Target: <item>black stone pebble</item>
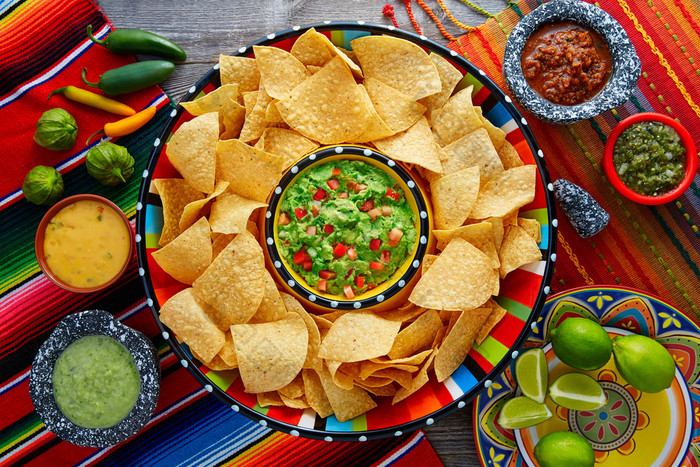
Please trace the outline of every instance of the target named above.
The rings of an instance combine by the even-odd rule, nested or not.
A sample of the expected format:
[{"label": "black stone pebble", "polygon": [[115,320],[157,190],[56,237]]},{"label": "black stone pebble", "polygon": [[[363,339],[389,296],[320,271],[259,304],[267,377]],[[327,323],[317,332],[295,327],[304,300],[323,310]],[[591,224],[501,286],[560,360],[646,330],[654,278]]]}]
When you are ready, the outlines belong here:
[{"label": "black stone pebble", "polygon": [[583,238],[588,238],[598,233],[608,224],[610,216],[587,191],[575,184],[567,180],[559,179],[554,182],[554,194],[561,208],[571,223],[577,233]]}]

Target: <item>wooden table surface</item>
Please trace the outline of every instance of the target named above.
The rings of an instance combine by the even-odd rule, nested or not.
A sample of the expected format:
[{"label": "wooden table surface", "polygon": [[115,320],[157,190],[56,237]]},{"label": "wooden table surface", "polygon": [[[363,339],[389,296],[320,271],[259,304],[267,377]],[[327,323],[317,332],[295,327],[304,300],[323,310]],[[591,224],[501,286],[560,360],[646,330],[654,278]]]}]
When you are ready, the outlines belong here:
[{"label": "wooden table surface", "polygon": [[[294,26],[330,20],[360,20],[390,25],[390,20],[382,15],[383,6],[388,3],[393,6],[399,26],[409,30],[413,30],[403,2],[398,0],[237,0],[231,1],[193,0],[97,0],[100,6],[116,28],[139,28],[152,31],[176,42],[185,49],[188,55],[187,61],[179,64],[171,77],[161,85],[174,102],[178,102],[187,90],[218,61],[218,54],[229,54],[240,47],[271,33]],[[478,466],[472,426],[472,405],[468,404],[425,430],[430,441],[446,466]],[[457,0],[444,0],[445,7],[463,24],[476,27],[488,18]],[[413,15],[426,36],[442,44],[448,44],[433,22],[416,2],[412,2]],[[451,23],[435,0],[426,0],[426,4],[431,8],[451,35],[457,37],[465,32]],[[476,4],[494,14],[508,6],[506,0],[472,0]]]}]

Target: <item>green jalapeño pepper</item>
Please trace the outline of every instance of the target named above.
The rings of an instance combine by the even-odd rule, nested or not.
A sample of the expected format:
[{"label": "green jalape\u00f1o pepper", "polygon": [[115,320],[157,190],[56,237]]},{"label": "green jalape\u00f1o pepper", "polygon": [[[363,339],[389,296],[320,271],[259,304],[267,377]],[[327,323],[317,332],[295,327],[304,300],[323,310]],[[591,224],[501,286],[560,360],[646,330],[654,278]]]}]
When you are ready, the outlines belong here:
[{"label": "green jalape\u00f1o pepper", "polygon": [[87,85],[101,89],[106,95],[118,95],[133,92],[150,86],[159,83],[167,78],[173,71],[175,67],[172,62],[161,60],[153,60],[134,63],[117,68],[109,70],[101,75],[99,81],[95,83],[87,81],[85,68],[82,72],[82,79]]},{"label": "green jalape\u00f1o pepper", "polygon": [[134,53],[155,56],[173,60],[182,61],[186,59],[186,54],[184,50],[176,44],[156,34],[146,31],[138,29],[122,29],[111,32],[105,39],[101,40],[94,37],[92,33],[92,27],[88,24],[87,29],[87,36],[95,43],[102,46],[115,53],[120,54]]}]

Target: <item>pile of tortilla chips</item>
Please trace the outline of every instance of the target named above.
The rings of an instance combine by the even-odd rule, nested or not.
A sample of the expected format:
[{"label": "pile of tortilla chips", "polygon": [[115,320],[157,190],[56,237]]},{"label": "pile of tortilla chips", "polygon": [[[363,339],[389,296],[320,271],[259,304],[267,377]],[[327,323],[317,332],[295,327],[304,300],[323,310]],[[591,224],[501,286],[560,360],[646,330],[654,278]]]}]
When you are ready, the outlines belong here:
[{"label": "pile of tortilla chips", "polygon": [[[153,188],[162,200],[164,225],[154,260],[174,279],[189,286],[161,305],[160,319],[211,370],[237,370],[247,393],[255,393],[261,406],[282,405],[302,409],[310,407],[323,418],[333,414],[342,422],[376,407],[376,397],[390,397],[395,404],[422,388],[432,372],[442,382],[459,366],[475,343],[480,344],[506,312],[492,297],[499,294],[500,278],[526,263],[540,260],[540,227],[537,221],[517,217],[519,208],[534,200],[536,167],[523,164],[502,130],[493,126],[471,102],[472,87],[453,92],[463,75],[441,55],[429,54],[411,42],[388,36],[368,36],[352,40],[353,53],[336,47],[325,36],[311,29],[297,39],[290,52],[272,47],[254,47],[255,58],[220,56],[221,87],[198,100],[181,104],[195,117],[181,126],[167,143],[166,155],[183,178],[153,180]],[[308,313],[293,296],[280,292],[265,263],[255,220],[286,169],[318,146],[340,143],[364,143],[385,153],[428,182],[435,218],[438,253],[425,256],[420,278],[406,303],[397,309],[374,313],[366,310],[338,311],[323,315]]]}]

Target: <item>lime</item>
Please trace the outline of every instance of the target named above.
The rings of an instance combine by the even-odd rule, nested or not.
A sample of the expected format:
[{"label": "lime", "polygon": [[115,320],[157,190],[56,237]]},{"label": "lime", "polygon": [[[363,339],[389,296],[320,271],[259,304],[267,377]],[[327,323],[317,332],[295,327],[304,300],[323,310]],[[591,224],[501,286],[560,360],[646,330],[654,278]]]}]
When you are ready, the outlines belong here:
[{"label": "lime", "polygon": [[541,438],[534,449],[534,457],[540,467],[590,467],[594,466],[595,460],[593,448],[585,438],[575,433],[567,431],[556,431],[548,434]]},{"label": "lime", "polygon": [[524,396],[519,396],[511,399],[506,402],[501,409],[498,420],[498,424],[503,428],[516,429],[529,427],[547,420],[552,417],[552,413],[546,405],[538,403]]},{"label": "lime", "polygon": [[612,345],[610,337],[603,327],[591,320],[584,318],[567,318],[549,333],[554,352],[561,361],[574,368],[588,371],[600,368],[608,362],[612,353]]},{"label": "lime", "polygon": [[645,392],[659,392],[671,386],[675,376],[675,364],[669,352],[659,343],[653,339],[640,335],[617,336],[613,341],[613,351],[616,366],[622,377],[635,388]]},{"label": "lime", "polygon": [[544,351],[540,348],[527,350],[516,360],[515,367],[515,373],[518,385],[525,396],[540,404],[544,403],[546,395],[548,380],[548,370],[547,363]]},{"label": "lime", "polygon": [[594,410],[606,405],[606,396],[600,384],[594,379],[586,374],[571,372],[563,374],[557,378],[549,388],[549,394],[552,401],[559,405],[572,410]]}]

